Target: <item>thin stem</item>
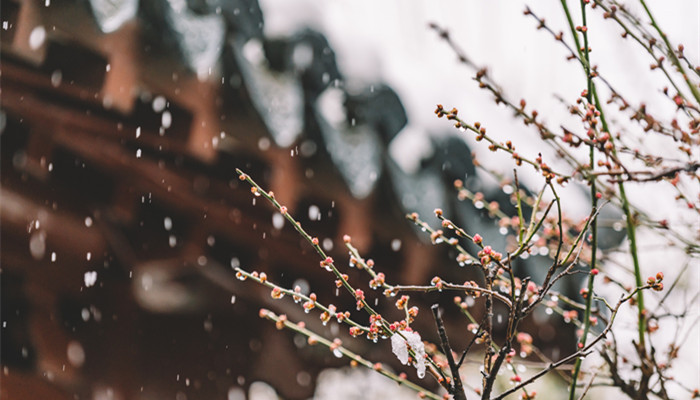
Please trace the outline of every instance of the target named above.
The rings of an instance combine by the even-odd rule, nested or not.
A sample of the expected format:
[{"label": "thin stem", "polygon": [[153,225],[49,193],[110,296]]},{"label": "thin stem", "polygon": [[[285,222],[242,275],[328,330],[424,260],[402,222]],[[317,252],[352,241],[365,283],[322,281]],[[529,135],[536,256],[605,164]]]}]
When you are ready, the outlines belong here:
[{"label": "thin stem", "polygon": [[516,168],[513,170],[514,176],[515,187],[516,193],[516,197],[517,201],[516,206],[519,220],[518,221],[519,228],[518,231],[518,243],[521,248],[523,246],[524,224],[522,208],[522,203],[521,199],[519,182]]},{"label": "thin stem", "polygon": [[474,292],[483,294],[497,299],[503,302],[508,308],[512,307],[512,303],[510,299],[499,293],[490,289],[469,285],[461,285],[449,283],[440,280],[435,286],[429,286],[407,285],[406,286],[400,285],[392,286],[392,290],[398,292],[407,292],[411,291],[422,292],[428,292],[448,290],[454,290],[469,293]]},{"label": "thin stem", "polygon": [[450,386],[450,392],[455,400],[466,400],[466,395],[464,390],[459,372],[459,368],[455,361],[452,353],[452,349],[449,343],[445,328],[439,311],[439,304],[434,304],[431,308],[436,324],[441,343],[442,350],[448,362],[452,376],[453,382]]},{"label": "thin stem", "polygon": [[673,63],[678,69],[689,88],[696,102],[700,103],[700,93],[695,85],[690,80],[682,65],[678,59],[666,34],[661,29],[656,22],[651,12],[647,6],[645,0],[640,0],[640,3],[650,19],[652,25],[661,37],[666,45],[667,54],[671,59]]},{"label": "thin stem", "polygon": [[[592,103],[593,83],[590,68],[590,60],[588,38],[587,34],[586,3],[581,0],[582,25],[581,29],[584,43],[583,50],[583,55],[586,62],[583,66],[586,74],[587,84],[587,100],[590,105]],[[581,348],[585,347],[587,336],[590,329],[590,319],[594,285],[594,274],[589,274],[586,296],[585,297],[585,308],[583,324],[583,332],[578,345]],[[597,238],[597,218],[591,222],[591,256],[590,267],[591,271],[596,268]],[[576,360],[569,392],[569,400],[575,400],[576,386],[582,363],[582,358],[577,358]],[[593,210],[597,209],[597,190],[595,177],[590,178],[591,188],[591,206]],[[595,164],[595,147],[592,143],[589,147],[589,162],[592,169]]]},{"label": "thin stem", "polygon": [[[255,195],[261,195],[266,199],[291,223],[294,228],[314,249],[323,260],[322,265],[335,275],[340,284],[351,294],[356,297],[359,304],[371,315],[378,315],[378,313],[368,304],[364,298],[357,296],[357,292],[349,283],[346,278],[338,269],[332,260],[319,245],[317,241],[302,228],[301,224],[288,213],[285,207],[276,200],[272,192],[267,192],[254,181],[250,176],[246,174],[240,169],[236,169],[240,179],[245,181],[252,186],[252,193]],[[388,330],[388,325],[384,327]]]},{"label": "thin stem", "polygon": [[436,400],[441,400],[443,397],[436,394],[415,384],[407,379],[393,373],[386,369],[379,363],[373,363],[352,352],[341,345],[336,341],[332,341],[320,336],[300,325],[287,320],[285,315],[276,315],[272,312],[261,308],[260,313],[261,317],[275,322],[279,328],[287,328],[308,337],[312,343],[319,343],[335,351],[352,360],[356,363],[381,374],[392,380],[417,392],[424,397]]}]

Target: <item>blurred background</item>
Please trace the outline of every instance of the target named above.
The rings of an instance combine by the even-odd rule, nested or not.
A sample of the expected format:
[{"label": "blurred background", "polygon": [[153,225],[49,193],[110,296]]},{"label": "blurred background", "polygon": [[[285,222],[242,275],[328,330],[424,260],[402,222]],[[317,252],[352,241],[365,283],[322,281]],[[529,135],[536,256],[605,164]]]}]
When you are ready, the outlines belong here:
[{"label": "blurred background", "polygon": [[[482,120],[497,139],[510,139],[525,154],[542,153],[556,167],[554,152],[537,144],[537,134],[518,123],[471,80],[474,74],[427,25],[432,21],[449,30],[476,65],[485,66],[513,99],[525,98],[554,127],[573,121],[560,97],[573,102],[584,86],[579,66],[566,60],[567,52],[522,14],[524,3],[501,5],[474,1],[414,2],[239,0],[2,0],[0,145],[1,149],[1,391],[3,399],[122,399],[369,398],[356,382],[375,388],[371,398],[413,396],[370,372],[345,369],[347,362],[257,317],[262,306],[301,321],[329,337],[339,337],[364,357],[403,371],[387,344],[348,339],[346,326],[320,324],[291,302],[271,300],[268,290],[235,279],[233,268],[263,271],[276,283],[318,293],[320,301],[353,310],[355,300],[338,295],[331,276],[318,267],[318,258],[287,223],[237,179],[235,168],[241,168],[280,201],[342,266],[347,258],[341,236],[351,234],[354,244],[397,284],[423,284],[439,272],[444,279],[479,280],[479,275],[457,265],[451,252],[437,246],[403,217],[414,210],[435,226],[432,210],[439,207],[470,232],[479,232],[495,247],[505,247],[506,234],[483,206],[495,200],[506,213],[512,212],[511,186],[474,167],[472,156],[484,166],[509,175],[513,165],[433,115],[436,103],[457,107],[468,121]],[[647,102],[662,114],[674,112],[668,104],[647,98],[661,90],[660,77],[649,70],[646,55],[621,40],[615,26],[596,16],[591,34],[596,58],[620,91]],[[697,65],[700,44],[699,3],[649,1],[663,27]],[[523,326],[546,356],[555,359],[575,351],[574,327],[544,311],[529,318]],[[673,194],[657,193],[651,198],[641,185],[629,189],[638,206],[672,222],[688,219],[673,203]],[[570,216],[588,215],[586,188],[573,185],[563,192]],[[427,339],[434,339],[434,324],[425,306],[453,301],[428,295],[415,299],[425,313],[415,323]],[[614,249],[623,242],[619,212],[610,209],[602,247]],[[451,185],[461,178],[470,190],[485,193],[484,202],[459,202]],[[645,267],[655,274],[660,264],[681,256],[657,249],[646,254]],[[536,13],[566,31],[558,4],[539,4]],[[523,275],[534,275],[547,253],[519,261]],[[448,332],[465,331],[467,323],[452,310],[447,317]],[[544,398],[560,398],[557,377],[545,382]],[[542,178],[524,171],[520,177],[525,186],[537,191]],[[686,367],[699,359],[696,326],[688,357]],[[572,279],[558,289],[575,296],[582,283]],[[664,152],[664,145],[646,138],[642,145]],[[683,369],[678,374],[697,378],[697,366]],[[392,302],[377,306],[382,314],[395,312]],[[354,269],[350,279],[367,279]],[[688,283],[699,282],[697,270]]]}]

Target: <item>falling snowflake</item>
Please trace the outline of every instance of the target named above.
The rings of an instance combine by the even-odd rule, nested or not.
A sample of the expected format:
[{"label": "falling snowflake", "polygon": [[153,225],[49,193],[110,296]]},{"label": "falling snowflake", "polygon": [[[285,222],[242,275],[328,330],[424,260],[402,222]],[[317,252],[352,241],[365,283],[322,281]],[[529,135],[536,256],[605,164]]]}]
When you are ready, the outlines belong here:
[{"label": "falling snowflake", "polygon": [[94,285],[96,283],[97,277],[97,272],[95,271],[89,271],[84,273],[84,282],[86,287],[90,287]]}]

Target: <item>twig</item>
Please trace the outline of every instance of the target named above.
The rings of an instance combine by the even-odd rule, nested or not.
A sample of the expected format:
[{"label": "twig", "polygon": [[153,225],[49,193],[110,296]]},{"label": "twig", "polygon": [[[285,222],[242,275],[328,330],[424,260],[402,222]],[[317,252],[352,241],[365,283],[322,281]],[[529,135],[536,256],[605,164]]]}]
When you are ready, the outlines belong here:
[{"label": "twig", "polygon": [[436,324],[441,343],[442,350],[448,362],[452,376],[453,383],[449,384],[451,394],[455,400],[466,400],[466,396],[461,379],[459,371],[459,368],[455,362],[451,346],[450,346],[443,322],[441,318],[438,304],[433,304],[431,308]]}]

